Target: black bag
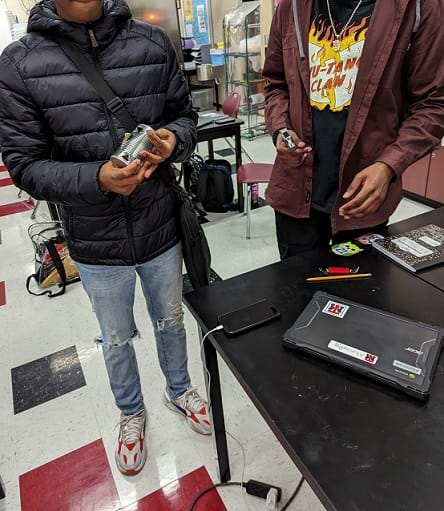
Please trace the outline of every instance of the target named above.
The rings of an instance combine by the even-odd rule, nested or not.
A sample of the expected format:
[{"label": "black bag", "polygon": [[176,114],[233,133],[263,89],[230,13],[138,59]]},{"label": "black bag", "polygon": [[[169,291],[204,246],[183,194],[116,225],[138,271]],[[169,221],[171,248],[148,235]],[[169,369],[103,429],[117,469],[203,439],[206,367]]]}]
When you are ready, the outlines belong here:
[{"label": "black bag", "polygon": [[199,180],[198,197],[207,212],[223,213],[232,210],[234,195],[234,190],[231,171],[231,164],[225,160],[207,160],[201,170]]},{"label": "black bag", "polygon": [[[182,189],[173,176],[161,177],[175,192],[179,202],[178,224],[185,264],[191,284],[195,289],[208,285],[210,281],[210,274],[211,256],[207,240],[199,221],[201,213],[197,208],[195,198]],[[86,57],[80,48],[75,44],[58,37],[55,39],[66,54],[85,77],[104,101],[108,108],[119,120],[128,131],[132,131],[136,127],[137,123],[125,106],[122,100],[114,92],[108,84],[99,70]]]},{"label": "black bag", "polygon": [[178,226],[180,234],[182,240],[186,240],[186,242],[182,242],[182,247],[183,255],[189,278],[192,286],[196,289],[209,284],[210,280],[211,254],[205,234],[202,228],[200,220],[205,218],[206,212],[201,208],[197,198],[184,190],[181,186],[176,183],[172,186],[179,200],[179,205]]},{"label": "black bag", "polygon": [[207,212],[211,212],[222,213],[233,210],[234,189],[231,172],[231,166],[229,162],[225,160],[209,160],[205,161],[199,154],[193,154],[189,161],[185,165],[186,169],[186,173],[189,177],[189,181],[186,189],[198,198]]}]

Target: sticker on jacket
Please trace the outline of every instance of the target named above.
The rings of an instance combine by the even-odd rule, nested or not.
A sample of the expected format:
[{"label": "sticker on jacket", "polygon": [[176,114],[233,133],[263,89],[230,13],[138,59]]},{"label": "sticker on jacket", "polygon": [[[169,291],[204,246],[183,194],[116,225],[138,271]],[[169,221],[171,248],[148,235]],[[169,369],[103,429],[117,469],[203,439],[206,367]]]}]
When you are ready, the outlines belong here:
[{"label": "sticker on jacket", "polygon": [[328,345],[330,349],[341,353],[353,358],[360,360],[372,365],[376,365],[378,360],[378,356],[369,353],[359,349],[347,345],[334,340],[331,340]]},{"label": "sticker on jacket", "polygon": [[329,301],[326,305],[323,310],[323,313],[336,317],[341,319],[344,318],[349,309],[349,306],[336,302],[333,301]]}]

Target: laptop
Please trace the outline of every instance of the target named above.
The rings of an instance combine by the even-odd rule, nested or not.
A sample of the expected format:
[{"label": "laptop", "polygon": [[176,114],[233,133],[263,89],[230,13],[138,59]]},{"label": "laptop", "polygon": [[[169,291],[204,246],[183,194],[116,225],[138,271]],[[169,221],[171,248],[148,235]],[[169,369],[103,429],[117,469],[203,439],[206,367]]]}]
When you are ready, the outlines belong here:
[{"label": "laptop", "polygon": [[397,388],[414,397],[426,400],[431,391],[432,380],[442,347],[443,329],[427,325],[322,292],[317,292],[296,322],[285,334],[283,341],[285,347],[305,352]]},{"label": "laptop", "polygon": [[236,120],[220,112],[209,112],[207,113],[199,113],[199,116],[197,128],[199,129],[214,123],[227,122],[231,122]]}]

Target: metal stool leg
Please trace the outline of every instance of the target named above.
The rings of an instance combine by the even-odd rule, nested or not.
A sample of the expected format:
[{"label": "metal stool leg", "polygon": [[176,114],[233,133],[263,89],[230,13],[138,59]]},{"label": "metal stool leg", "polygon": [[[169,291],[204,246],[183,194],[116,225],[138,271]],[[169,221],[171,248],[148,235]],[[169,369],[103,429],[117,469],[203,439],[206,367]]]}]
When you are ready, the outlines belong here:
[{"label": "metal stool leg", "polygon": [[247,214],[247,201],[248,189],[248,185],[249,184],[245,183],[243,185],[243,198],[244,202],[243,207],[243,215],[246,216]]},{"label": "metal stool leg", "polygon": [[41,201],[39,200],[37,200],[35,206],[31,215],[31,219],[35,221],[36,215],[41,204]]},{"label": "metal stool leg", "polygon": [[247,224],[246,237],[247,239],[251,239],[251,208],[252,190],[250,185],[247,185],[248,190],[245,198],[246,202],[247,216]]}]

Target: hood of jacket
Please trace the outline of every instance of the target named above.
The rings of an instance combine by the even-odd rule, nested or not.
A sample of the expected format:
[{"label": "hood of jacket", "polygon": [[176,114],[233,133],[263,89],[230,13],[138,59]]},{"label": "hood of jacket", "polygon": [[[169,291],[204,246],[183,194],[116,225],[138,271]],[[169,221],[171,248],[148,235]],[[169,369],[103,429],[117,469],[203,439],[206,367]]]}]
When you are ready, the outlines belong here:
[{"label": "hood of jacket", "polygon": [[103,4],[103,15],[96,21],[88,25],[70,22],[66,21],[58,15],[54,0],[43,0],[34,6],[31,11],[27,29],[28,33],[35,32],[64,37],[68,38],[81,46],[90,46],[90,39],[87,28],[93,28],[95,36],[100,46],[109,44],[115,37],[124,23],[131,18],[131,11],[125,0],[105,0]]}]

